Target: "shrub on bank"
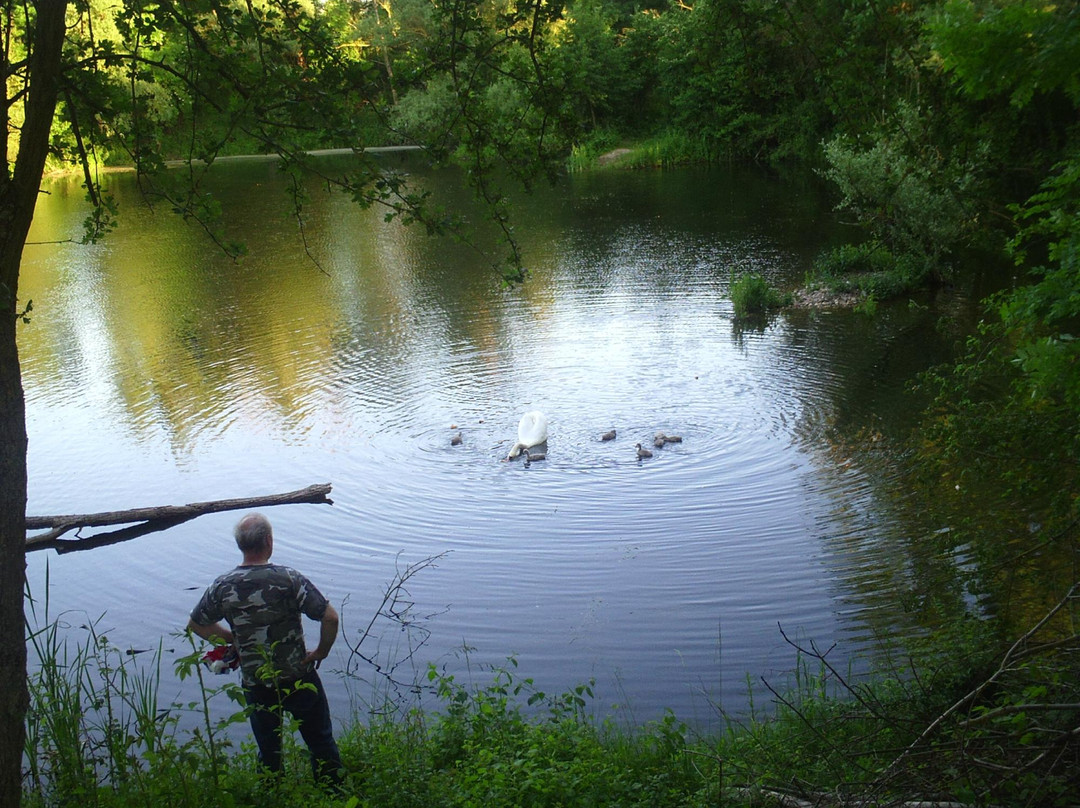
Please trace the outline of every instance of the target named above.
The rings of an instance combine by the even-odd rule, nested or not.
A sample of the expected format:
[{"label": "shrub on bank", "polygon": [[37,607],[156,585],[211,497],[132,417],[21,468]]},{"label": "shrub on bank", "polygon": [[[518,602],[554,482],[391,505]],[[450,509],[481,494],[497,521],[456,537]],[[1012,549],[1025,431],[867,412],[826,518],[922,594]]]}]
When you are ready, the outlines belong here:
[{"label": "shrub on bank", "polygon": [[847,244],[827,251],[818,256],[807,279],[807,286],[820,286],[835,294],[857,293],[864,297],[880,301],[894,298],[923,289],[931,278],[928,264],[913,255],[904,254],[896,255],[878,243],[868,242],[861,244]]}]

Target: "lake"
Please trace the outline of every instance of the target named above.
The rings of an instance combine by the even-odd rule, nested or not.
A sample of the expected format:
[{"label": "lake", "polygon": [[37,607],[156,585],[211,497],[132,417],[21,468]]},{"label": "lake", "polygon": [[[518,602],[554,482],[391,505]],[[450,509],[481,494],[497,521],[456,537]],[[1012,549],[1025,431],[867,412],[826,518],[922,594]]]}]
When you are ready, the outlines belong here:
[{"label": "lake", "polygon": [[[949,339],[934,327],[941,316],[966,317],[967,299],[951,295],[881,307],[875,318],[849,310],[787,311],[755,324],[736,320],[727,289],[736,274],[756,270],[785,289],[797,286],[820,249],[850,238],[814,177],[779,177],[744,167],[577,174],[516,201],[515,224],[530,275],[523,284],[504,289],[490,261],[502,252],[481,224],[470,247],[402,226],[311,183],[300,234],[273,161],[253,160],[216,165],[207,182],[226,212],[226,237],[245,242],[249,255],[234,263],[197,227],[142,199],[131,175],[111,175],[107,184],[121,206],[120,227],[97,246],[75,245],[87,208],[76,180],[55,179],[40,203],[23,266],[21,299],[33,301],[33,322],[19,330],[29,428],[29,514],[83,513],[273,494],[329,481],[334,505],[287,505],[265,510],[275,526],[275,561],[304,571],[343,613],[344,637],[323,667],[333,709],[341,720],[402,691],[351,652],[398,572],[420,564],[402,595],[410,627],[380,618],[360,650],[407,682],[431,664],[481,687],[508,657],[547,694],[595,680],[590,710],[636,727],[671,712],[704,728],[748,708],[747,682],[782,682],[797,660],[792,640],[832,652],[830,659],[854,664],[881,639],[918,630],[918,615],[905,605],[922,586],[919,531],[896,505],[903,496],[887,462],[866,463],[858,448],[903,434],[916,412],[904,386],[918,371],[947,356]],[[79,636],[90,620],[120,650],[165,649],[164,698],[189,698],[191,684],[173,679],[171,657],[186,651],[177,633],[205,585],[239,561],[230,533],[241,513],[222,513],[113,546],[77,553],[34,552],[27,558],[30,591]],[[481,216],[452,172],[429,169],[413,154],[378,158],[474,221]],[[523,411],[545,412],[550,434],[543,462],[504,461]],[[683,437],[639,462],[634,449],[659,431]]]}]

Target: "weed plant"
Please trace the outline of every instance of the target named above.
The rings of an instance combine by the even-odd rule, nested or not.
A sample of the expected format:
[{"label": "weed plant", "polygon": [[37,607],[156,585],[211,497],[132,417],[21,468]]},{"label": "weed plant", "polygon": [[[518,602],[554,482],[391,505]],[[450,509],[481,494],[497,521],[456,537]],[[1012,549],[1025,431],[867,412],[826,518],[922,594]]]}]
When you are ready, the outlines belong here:
[{"label": "weed plant", "polygon": [[779,308],[790,303],[790,295],[784,295],[770,285],[768,281],[759,273],[746,273],[736,278],[732,281],[730,293],[736,317],[750,317],[762,315],[773,309]]},{"label": "weed plant", "polygon": [[212,687],[203,678],[197,648],[176,663],[180,675],[198,677],[200,697],[189,704],[160,704],[161,651],[141,657],[115,649],[92,621],[82,626],[86,639],[72,648],[70,627],[55,619],[27,632],[36,662],[31,671],[24,804],[33,808],[60,806],[293,806],[366,808],[451,808],[725,806],[729,808],[785,803],[891,805],[913,800],[965,805],[1072,806],[1080,781],[1080,639],[1073,629],[1079,587],[1074,587],[1051,612],[1021,637],[1004,646],[981,620],[959,621],[943,634],[916,644],[884,669],[862,679],[832,666],[827,653],[796,645],[800,660],[785,686],[758,685],[749,715],[730,718],[721,732],[698,736],[672,714],[639,729],[590,719],[591,682],[558,694],[546,694],[518,672],[515,660],[486,672],[486,683],[467,686],[445,670],[429,665],[416,683],[436,700],[434,709],[388,707],[353,721],[338,739],[347,774],[343,789],[323,792],[312,780],[305,751],[291,732],[285,737],[286,769],[280,776],[261,773],[251,744],[232,745],[224,734],[229,722],[246,720],[242,708],[220,722],[211,720],[210,700],[238,698],[235,685]]},{"label": "weed plant", "polygon": [[807,287],[822,287],[836,294],[856,292],[866,299],[878,301],[888,300],[923,289],[931,279],[929,265],[917,256],[909,254],[895,254],[879,243],[868,242],[861,244],[848,244],[829,250],[817,257],[807,278]]}]

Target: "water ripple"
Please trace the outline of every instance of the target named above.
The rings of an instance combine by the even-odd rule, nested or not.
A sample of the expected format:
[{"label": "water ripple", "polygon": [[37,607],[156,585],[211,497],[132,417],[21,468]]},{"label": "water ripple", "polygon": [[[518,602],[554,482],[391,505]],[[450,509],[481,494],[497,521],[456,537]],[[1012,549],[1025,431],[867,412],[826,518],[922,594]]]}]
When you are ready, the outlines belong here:
[{"label": "water ripple", "polygon": [[[800,278],[822,235],[816,225],[790,237],[789,201],[770,178],[667,172],[575,179],[522,202],[522,244],[533,269],[525,284],[503,291],[477,256],[317,193],[310,200],[322,273],[276,229],[272,195],[233,191],[251,214],[250,254],[242,266],[208,256],[204,245],[180,224],[126,217],[108,250],[28,252],[23,276],[50,327],[20,332],[31,439],[31,511],[73,512],[265,494],[330,480],[336,505],[275,508],[277,557],[311,575],[343,609],[349,626],[364,622],[396,568],[450,551],[408,587],[419,614],[434,615],[427,655],[451,666],[463,643],[485,663],[519,652],[523,668],[550,692],[599,675],[607,702],[632,700],[645,720],[671,706],[688,715],[712,699],[738,704],[745,675],[784,666],[791,654],[776,625],[825,641],[874,614],[907,572],[873,550],[886,545],[877,479],[837,463],[831,437],[838,424],[878,414],[890,388],[876,369],[902,327],[880,334],[848,315],[786,314],[756,326],[736,322],[727,291],[733,272],[754,268],[779,284]],[[230,513],[171,530],[169,541],[67,556],[52,568],[66,604],[127,615],[132,600],[143,606],[123,630],[142,648],[184,619],[195,590],[233,561]],[[542,409],[551,421],[545,460],[503,462],[523,411]],[[34,224],[41,229],[75,219],[49,208],[63,200],[49,196]],[[265,166],[228,168],[262,187],[277,181]],[[683,442],[652,448],[657,431],[681,436]],[[634,446],[640,442],[655,454],[639,462]]]}]

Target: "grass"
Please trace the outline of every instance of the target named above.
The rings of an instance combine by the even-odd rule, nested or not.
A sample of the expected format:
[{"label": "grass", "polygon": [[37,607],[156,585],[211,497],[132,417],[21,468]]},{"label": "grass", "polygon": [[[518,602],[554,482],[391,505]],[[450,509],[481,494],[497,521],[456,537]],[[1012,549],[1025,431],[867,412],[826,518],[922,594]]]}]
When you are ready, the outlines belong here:
[{"label": "grass", "polygon": [[221,721],[211,720],[210,700],[237,698],[236,686],[213,687],[203,676],[196,646],[176,664],[180,675],[198,677],[200,698],[186,704],[160,703],[161,650],[141,658],[119,651],[88,621],[83,642],[72,645],[73,632],[30,605],[31,618],[45,617],[44,627],[27,631],[37,665],[31,674],[24,800],[26,807],[168,805],[172,808],[297,805],[396,808],[494,808],[594,806],[684,806],[691,808],[775,805],[786,795],[821,805],[859,799],[876,806],[914,799],[951,800],[969,804],[1069,806],[1080,781],[1080,713],[1079,638],[1071,630],[1079,587],[1074,586],[1053,611],[1020,638],[1002,646],[983,621],[960,621],[865,679],[832,667],[827,654],[796,645],[800,660],[787,683],[759,686],[749,715],[732,719],[715,735],[698,735],[672,714],[634,730],[590,719],[591,682],[558,694],[541,693],[512,660],[490,671],[487,683],[467,686],[431,665],[416,685],[434,697],[437,707],[424,711],[392,704],[352,723],[338,740],[348,775],[341,793],[322,792],[312,781],[304,747],[293,733],[286,738],[286,773],[275,778],[260,773],[251,744],[231,745],[225,732],[231,722],[246,720],[242,707]]},{"label": "grass", "polygon": [[[669,130],[643,139],[635,140],[628,148],[626,154],[610,164],[613,168],[626,169],[665,168],[684,165],[706,165],[716,163],[720,156],[715,151],[712,145],[706,139],[688,137],[684,132]],[[567,162],[568,169],[571,173],[591,170],[601,167],[600,157],[623,144],[623,139],[617,134],[608,130],[597,130],[573,147]]]},{"label": "grass", "polygon": [[818,256],[807,278],[807,287],[822,287],[835,294],[857,292],[866,300],[883,301],[924,289],[929,282],[932,274],[926,261],[912,255],[895,254],[882,245],[870,242],[862,244],[847,244],[830,250]]},{"label": "grass", "polygon": [[[25,805],[127,804],[133,801],[147,804],[159,798],[186,805],[198,805],[207,782],[220,781],[231,767],[231,745],[224,735],[227,724],[244,719],[241,712],[217,722],[210,721],[209,699],[220,694],[239,703],[241,697],[238,684],[211,687],[203,679],[194,643],[180,664],[189,675],[199,676],[203,698],[195,703],[162,705],[160,695],[162,647],[150,652],[151,658],[143,664],[134,653],[121,651],[97,630],[98,620],[83,623],[85,635],[80,644],[73,644],[62,619],[50,619],[47,606],[28,598],[31,626],[41,616],[44,627],[27,630],[30,654],[38,662],[28,678],[31,703],[26,722]],[[198,729],[183,732],[179,725],[186,714],[198,717]]]},{"label": "grass", "polygon": [[763,315],[769,311],[790,304],[792,296],[778,292],[760,273],[745,273],[732,280],[730,292],[736,317],[745,318]]}]

